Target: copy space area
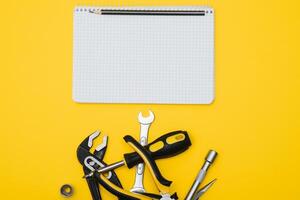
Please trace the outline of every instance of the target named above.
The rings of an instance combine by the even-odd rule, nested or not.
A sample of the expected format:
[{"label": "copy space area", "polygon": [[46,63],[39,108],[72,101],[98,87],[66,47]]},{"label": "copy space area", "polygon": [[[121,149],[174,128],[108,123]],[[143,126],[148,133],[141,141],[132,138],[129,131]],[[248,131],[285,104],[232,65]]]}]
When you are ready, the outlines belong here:
[{"label": "copy space area", "polygon": [[[211,147],[219,151],[219,156],[207,176],[207,182],[217,176],[218,180],[202,200],[224,199],[229,200],[298,200],[300,195],[299,185],[300,151],[299,144],[300,88],[299,35],[299,2],[291,0],[284,1],[274,0],[259,1],[255,0],[196,1],[196,0],[177,1],[165,0],[142,1],[124,0],[121,6],[197,5],[208,4],[215,10],[215,101],[210,105],[147,105],[77,104],[72,100],[73,8],[79,5],[104,6],[119,6],[121,1],[76,0],[72,1],[50,0],[39,1],[29,0],[23,1],[3,0],[0,14],[1,30],[0,88],[2,92],[0,99],[1,124],[0,129],[0,152],[1,156],[0,175],[1,199],[46,200],[63,200],[59,193],[60,186],[68,182],[74,186],[74,196],[69,200],[89,200],[90,195],[86,182],[81,178],[83,174],[82,169],[76,158],[76,147],[89,134],[98,129],[109,136],[109,145],[106,153],[105,162],[120,161],[122,152],[127,152],[132,149],[121,139],[126,133],[138,138],[139,130],[137,115],[140,111],[147,112],[150,108],[155,114],[155,121],[149,133],[149,142],[168,131],[182,129],[188,130],[193,143],[190,149],[183,154],[167,160],[161,160],[157,162],[165,177],[174,181],[171,191],[177,191],[180,198],[184,197],[203,162],[203,158]],[[134,182],[135,169],[119,168],[117,172],[125,188],[130,188]],[[145,184],[149,191],[156,191],[149,173],[146,169]],[[109,193],[102,191],[103,199],[113,199]]]}]

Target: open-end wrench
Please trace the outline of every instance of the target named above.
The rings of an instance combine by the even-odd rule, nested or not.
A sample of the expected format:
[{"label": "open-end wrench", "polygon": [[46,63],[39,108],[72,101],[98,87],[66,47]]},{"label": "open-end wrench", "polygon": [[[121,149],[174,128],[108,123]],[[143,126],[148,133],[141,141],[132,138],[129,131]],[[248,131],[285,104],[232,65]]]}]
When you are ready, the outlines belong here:
[{"label": "open-end wrench", "polygon": [[[149,111],[149,116],[147,117],[143,117],[142,113],[140,112],[138,116],[138,120],[141,126],[140,127],[140,143],[143,147],[144,146],[148,144],[148,131],[151,124],[154,120],[154,115],[152,111]],[[137,165],[135,180],[135,182],[131,190],[129,191],[134,192],[145,192],[145,190],[143,184],[144,165],[145,164],[141,163]]]}]

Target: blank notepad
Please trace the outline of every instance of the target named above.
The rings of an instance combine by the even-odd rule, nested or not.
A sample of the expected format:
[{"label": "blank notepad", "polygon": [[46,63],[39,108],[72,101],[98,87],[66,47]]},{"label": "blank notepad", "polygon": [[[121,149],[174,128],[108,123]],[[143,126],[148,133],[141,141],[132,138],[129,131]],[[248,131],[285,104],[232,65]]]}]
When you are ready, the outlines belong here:
[{"label": "blank notepad", "polygon": [[169,8],[163,7],[125,8],[87,7],[76,7],[74,11],[74,41],[73,64],[73,98],[76,102],[89,103],[129,103],[194,104],[210,104],[214,98],[214,14],[212,8],[194,7],[173,7]]}]

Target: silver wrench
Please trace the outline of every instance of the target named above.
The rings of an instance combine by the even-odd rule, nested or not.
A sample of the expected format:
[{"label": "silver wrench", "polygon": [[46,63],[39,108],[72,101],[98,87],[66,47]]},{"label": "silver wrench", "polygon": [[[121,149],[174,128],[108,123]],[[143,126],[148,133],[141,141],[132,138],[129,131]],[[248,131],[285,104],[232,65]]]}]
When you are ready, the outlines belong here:
[{"label": "silver wrench", "polygon": [[[140,112],[138,116],[138,120],[141,126],[140,129],[140,144],[143,146],[147,145],[148,141],[148,131],[151,124],[154,120],[154,115],[152,111],[149,111],[149,116],[147,117],[143,117],[142,113]],[[130,191],[133,192],[145,192],[145,190],[143,184],[144,165],[145,164],[141,163],[137,165],[136,175],[135,177],[135,181],[134,185]]]}]

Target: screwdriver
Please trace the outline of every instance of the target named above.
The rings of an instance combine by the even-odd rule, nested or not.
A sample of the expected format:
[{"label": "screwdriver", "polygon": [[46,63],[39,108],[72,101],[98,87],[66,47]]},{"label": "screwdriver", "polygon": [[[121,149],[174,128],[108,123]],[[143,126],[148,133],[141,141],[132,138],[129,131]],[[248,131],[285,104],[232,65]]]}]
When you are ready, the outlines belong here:
[{"label": "screwdriver", "polygon": [[[150,154],[152,159],[154,160],[158,159],[167,158],[178,155],[186,150],[191,146],[191,142],[187,132],[179,130],[180,131],[176,131],[165,134],[155,140],[144,147],[149,154]],[[104,173],[115,169],[125,165],[129,168],[131,168],[136,165],[144,162],[140,155],[136,152],[131,152],[133,153],[127,153],[123,155],[124,159],[120,161],[106,166],[97,170],[98,173]],[[92,176],[95,172],[92,172],[83,177],[86,178]]]}]

